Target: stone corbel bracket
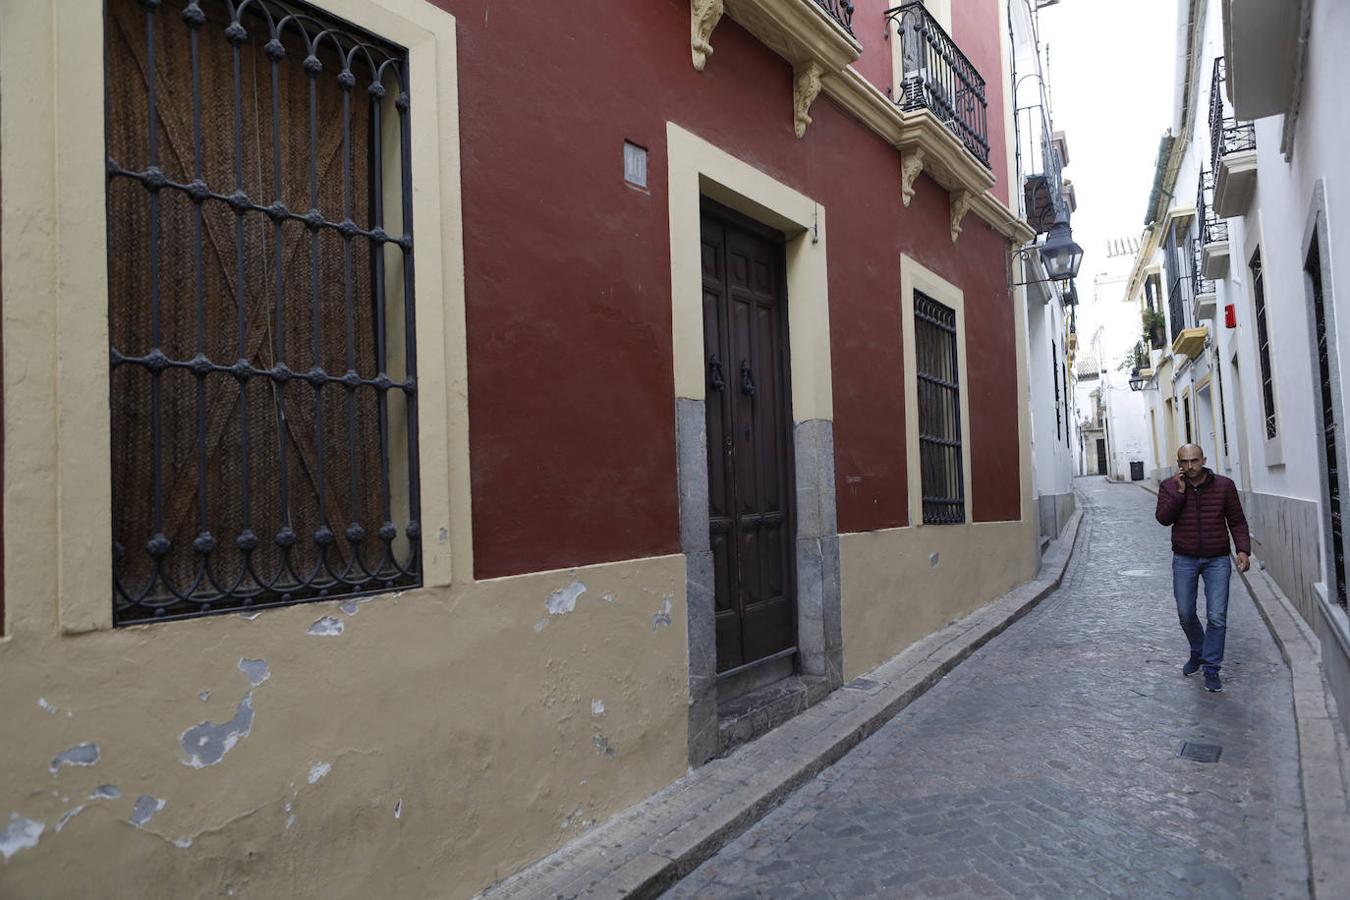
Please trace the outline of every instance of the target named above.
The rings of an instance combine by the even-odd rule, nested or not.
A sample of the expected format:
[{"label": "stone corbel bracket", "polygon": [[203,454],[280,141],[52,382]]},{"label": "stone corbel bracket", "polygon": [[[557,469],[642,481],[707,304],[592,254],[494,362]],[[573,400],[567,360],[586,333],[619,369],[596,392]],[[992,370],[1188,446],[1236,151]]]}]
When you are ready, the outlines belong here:
[{"label": "stone corbel bracket", "polygon": [[812,119],[809,113],[809,108],[821,91],[823,70],[819,64],[813,61],[797,68],[794,75],[794,131],[798,139],[803,138]]},{"label": "stone corbel bracket", "polygon": [[963,219],[973,206],[975,201],[975,194],[968,190],[956,190],[949,193],[950,203],[951,238],[954,244],[957,240],[961,232]]},{"label": "stone corbel bracket", "polygon": [[925,151],[919,146],[913,146],[907,152],[902,153],[902,197],[903,205],[908,208],[915,193],[914,184],[918,176],[923,171]]},{"label": "stone corbel bracket", "polygon": [[691,18],[691,50],[694,68],[702,72],[713,49],[709,40],[724,12],[763,44],[793,66],[794,107],[793,114],[794,131],[798,138],[803,137],[811,119],[808,110],[819,94],[824,77],[840,74],[861,56],[862,45],[812,0],[690,0]]},{"label": "stone corbel bracket", "polygon": [[724,11],[724,0],[691,0],[691,49],[693,68],[700,72],[704,70],[708,57],[715,51],[710,43],[711,34],[719,23]]}]

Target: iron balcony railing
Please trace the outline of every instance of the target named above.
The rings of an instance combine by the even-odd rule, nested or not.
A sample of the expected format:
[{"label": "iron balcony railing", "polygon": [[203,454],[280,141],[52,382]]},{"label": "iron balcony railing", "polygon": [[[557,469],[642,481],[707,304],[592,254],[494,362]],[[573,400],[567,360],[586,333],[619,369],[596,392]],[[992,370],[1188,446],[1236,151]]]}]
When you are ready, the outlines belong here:
[{"label": "iron balcony railing", "polygon": [[1218,217],[1213,207],[1214,173],[1202,169],[1198,183],[1196,207],[1198,220],[1200,224],[1202,245],[1228,242],[1228,220]]},{"label": "iron balcony railing", "polygon": [[1221,157],[1234,153],[1251,150],[1256,148],[1254,125],[1249,122],[1240,123],[1226,106],[1223,96],[1226,77],[1226,67],[1225,58],[1219,57],[1214,60],[1210,99],[1211,169],[1217,171]]},{"label": "iron balcony railing", "polygon": [[1172,283],[1169,292],[1169,335],[1173,344],[1186,326],[1185,311],[1190,300],[1188,288],[1188,279],[1179,275]]},{"label": "iron balcony railing", "polygon": [[851,25],[854,10],[854,4],[848,0],[814,0],[832,19],[838,22],[851,36],[853,32]]},{"label": "iron balcony railing", "polygon": [[927,109],[941,121],[984,166],[989,167],[989,146],[987,134],[987,105],[984,79],[975,67],[919,0],[910,1],[886,11],[887,39],[894,33],[902,43],[903,71],[896,103],[905,111]]},{"label": "iron balcony railing", "polygon": [[1043,103],[1017,109],[1016,127],[1018,142],[1019,171],[1024,172],[1023,193],[1025,220],[1039,234],[1047,233],[1066,206],[1063,165]]}]

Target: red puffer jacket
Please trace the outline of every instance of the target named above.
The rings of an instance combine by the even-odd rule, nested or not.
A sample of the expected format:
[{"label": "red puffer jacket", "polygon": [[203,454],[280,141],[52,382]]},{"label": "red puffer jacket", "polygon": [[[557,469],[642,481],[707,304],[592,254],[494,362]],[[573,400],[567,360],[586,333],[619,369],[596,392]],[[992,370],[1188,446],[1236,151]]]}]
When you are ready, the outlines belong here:
[{"label": "red puffer jacket", "polygon": [[1238,552],[1250,553],[1250,536],[1234,481],[1204,468],[1205,479],[1197,486],[1186,485],[1185,491],[1178,490],[1174,476],[1161,482],[1157,500],[1156,519],[1161,525],[1172,526],[1172,549],[1177,554],[1206,558],[1225,556],[1229,554],[1229,531]]}]

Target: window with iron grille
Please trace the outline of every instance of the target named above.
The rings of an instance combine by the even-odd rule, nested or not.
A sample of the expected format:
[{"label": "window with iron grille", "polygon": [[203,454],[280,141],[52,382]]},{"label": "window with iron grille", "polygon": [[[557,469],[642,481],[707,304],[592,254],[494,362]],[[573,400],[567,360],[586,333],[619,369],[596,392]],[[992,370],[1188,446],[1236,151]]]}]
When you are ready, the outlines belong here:
[{"label": "window with iron grille", "polygon": [[1270,356],[1270,343],[1264,289],[1262,265],[1259,250],[1253,256],[1250,262],[1257,328],[1258,356],[1262,389],[1262,399],[1266,439],[1274,439],[1277,434],[1277,425],[1275,412],[1272,371]]},{"label": "window with iron grille", "polygon": [[1051,345],[1052,355],[1052,379],[1054,390],[1054,396],[1056,416],[1056,440],[1060,439],[1062,435],[1062,417],[1059,363],[1057,346],[1053,341]]},{"label": "window with iron grille", "polygon": [[1192,431],[1191,406],[1189,395],[1183,398],[1183,408],[1184,426],[1185,442],[1189,444],[1194,442]]},{"label": "window with iron grille", "polygon": [[409,86],[405,50],[331,19],[297,0],[226,2],[109,0],[105,7],[106,119],[114,622],[124,624],[367,594],[420,584],[421,565],[414,329]]},{"label": "window with iron grille", "polygon": [[1332,346],[1335,341],[1334,326],[1329,322],[1323,290],[1319,225],[1305,260],[1305,273],[1314,316],[1314,336],[1316,344],[1319,386],[1318,394],[1322,421],[1322,458],[1327,477],[1327,518],[1336,600],[1343,608],[1349,606],[1345,573],[1346,556],[1343,523],[1340,452],[1338,448],[1338,435],[1341,431],[1332,373]]},{"label": "window with iron grille", "polygon": [[928,524],[949,524],[965,522],[960,409],[960,392],[955,311],[916,291],[914,297],[916,364],[918,383],[917,409],[919,428],[923,523]]}]

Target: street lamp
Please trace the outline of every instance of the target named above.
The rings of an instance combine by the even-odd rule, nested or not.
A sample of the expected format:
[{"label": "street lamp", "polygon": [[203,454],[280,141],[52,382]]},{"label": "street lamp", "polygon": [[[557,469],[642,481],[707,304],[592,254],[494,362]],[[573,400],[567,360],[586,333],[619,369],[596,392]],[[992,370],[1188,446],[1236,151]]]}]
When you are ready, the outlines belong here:
[{"label": "street lamp", "polygon": [[1064,281],[1077,277],[1084,251],[1072,238],[1072,231],[1065,214],[1061,209],[1044,242],[1040,245],[1039,254],[1050,281]]},{"label": "street lamp", "polygon": [[1141,392],[1149,379],[1143,376],[1136,370],[1131,376],[1128,382],[1130,390],[1136,392]]},{"label": "street lamp", "polygon": [[[1068,214],[1060,203],[1058,207],[1056,219],[1042,244],[1033,243],[1017,249],[1018,255],[1025,262],[1029,262],[1031,251],[1037,251],[1048,278],[1021,282],[1012,282],[1010,286],[1019,286],[1051,282],[1064,283],[1076,278],[1082,261],[1083,249],[1072,238],[1072,231],[1068,221]],[[1072,299],[1076,303],[1076,291]]]}]

